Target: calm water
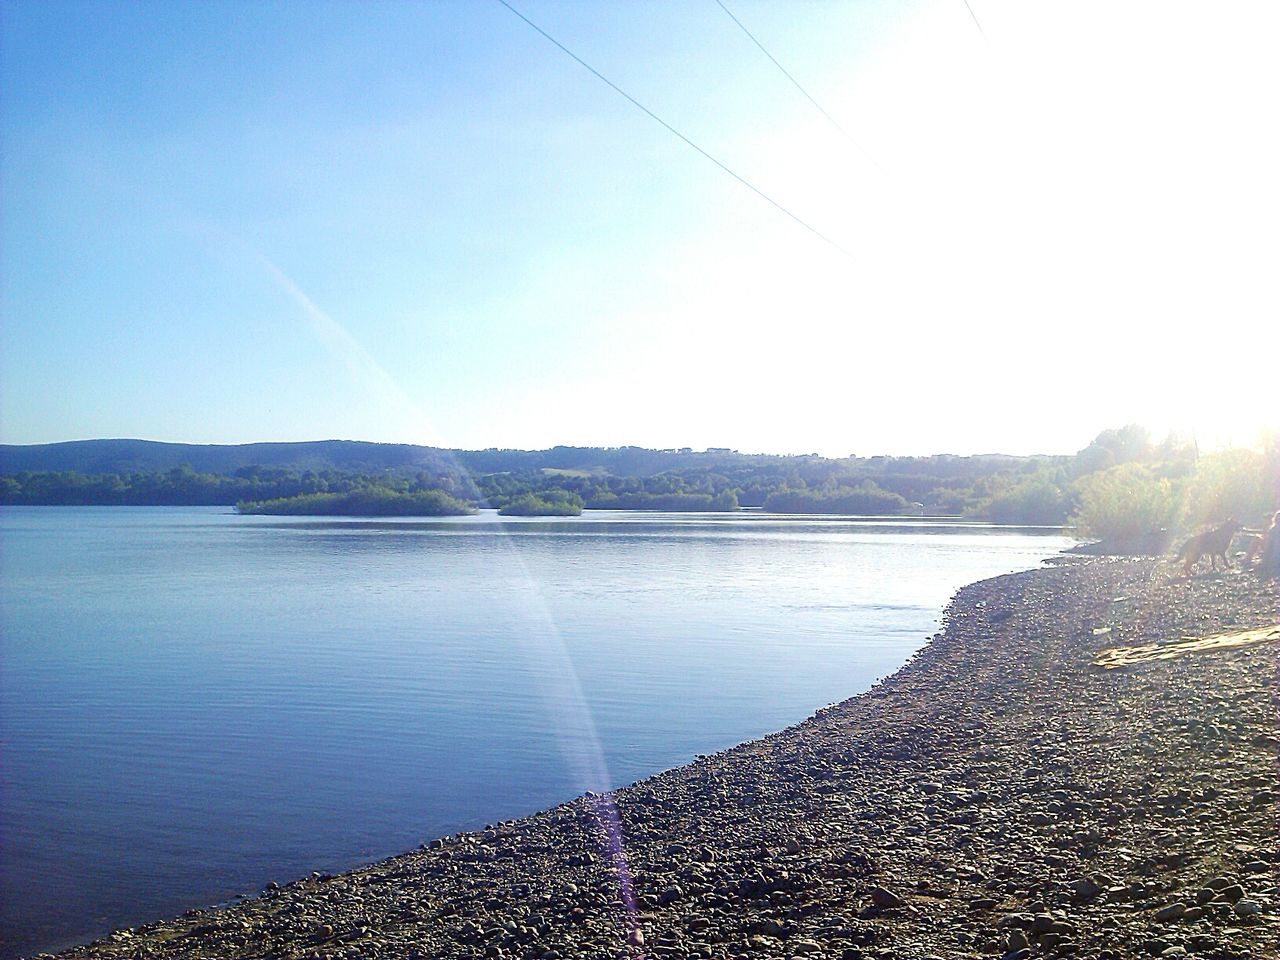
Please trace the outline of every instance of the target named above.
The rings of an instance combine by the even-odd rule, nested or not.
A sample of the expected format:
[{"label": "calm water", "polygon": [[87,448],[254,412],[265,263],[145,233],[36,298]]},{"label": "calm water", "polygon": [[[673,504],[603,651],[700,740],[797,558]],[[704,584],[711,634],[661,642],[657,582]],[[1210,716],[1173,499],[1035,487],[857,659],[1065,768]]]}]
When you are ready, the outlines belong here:
[{"label": "calm water", "polygon": [[0,657],[0,920],[6,956],[64,945],[321,870],[338,870],[409,848],[431,837],[531,812],[590,789],[619,785],[790,724],[892,672],[933,633],[943,604],[965,582],[1036,565],[1067,542],[1047,532],[931,522],[597,513],[576,519],[499,521],[492,515],[429,522],[248,518],[217,508],[15,508],[0,514],[4,614]]}]

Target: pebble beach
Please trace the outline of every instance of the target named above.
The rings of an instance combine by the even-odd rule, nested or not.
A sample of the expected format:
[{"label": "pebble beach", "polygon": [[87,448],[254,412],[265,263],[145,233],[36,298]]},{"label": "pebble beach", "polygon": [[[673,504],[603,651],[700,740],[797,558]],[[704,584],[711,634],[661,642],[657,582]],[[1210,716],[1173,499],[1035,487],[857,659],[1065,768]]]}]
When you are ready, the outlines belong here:
[{"label": "pebble beach", "polygon": [[940,633],[894,676],[796,726],[604,795],[588,795],[527,818],[426,842],[418,850],[341,875],[319,875],[268,888],[258,897],[125,931],[58,955],[67,958],[641,958],[915,958],[1148,957],[1268,958],[1280,956],[1280,818],[1277,666],[1280,644],[1280,588],[1240,570],[1182,578],[1157,560],[1075,560],[970,585],[956,594]]}]

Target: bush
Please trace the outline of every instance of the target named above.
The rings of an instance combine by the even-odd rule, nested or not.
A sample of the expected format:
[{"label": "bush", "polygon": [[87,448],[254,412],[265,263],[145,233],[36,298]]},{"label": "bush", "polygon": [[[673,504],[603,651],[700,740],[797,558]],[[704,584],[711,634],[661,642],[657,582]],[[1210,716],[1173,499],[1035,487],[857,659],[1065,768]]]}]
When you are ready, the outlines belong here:
[{"label": "bush", "polygon": [[588,500],[585,505],[590,509],[650,510],[674,512],[715,512],[734,511],[739,509],[736,496],[731,490],[718,495],[699,493],[674,493],[658,494],[643,492],[614,494],[610,492],[603,493]]},{"label": "bush", "polygon": [[782,513],[872,515],[900,514],[908,508],[909,502],[901,496],[869,484],[858,488],[846,487],[820,491],[802,490],[783,490],[772,493],[766,497],[763,507],[766,511]]},{"label": "bush", "polygon": [[1276,473],[1274,462],[1263,454],[1247,449],[1231,449],[1203,456],[1198,462],[1187,488],[1184,525],[1190,528],[1223,521],[1226,517],[1233,517],[1248,525],[1264,525],[1280,504],[1276,501],[1280,493],[1280,477]]},{"label": "bush", "polygon": [[1129,463],[1107,469],[1083,478],[1079,483],[1079,507],[1072,521],[1082,535],[1122,542],[1147,539],[1174,525],[1180,513],[1178,492],[1170,479],[1158,476],[1145,464]]},{"label": "bush", "polygon": [[714,512],[735,512],[741,509],[736,492],[733,490],[725,490],[720,493],[713,496],[710,507],[710,510]]},{"label": "bush", "polygon": [[550,490],[540,494],[525,494],[512,500],[498,510],[499,514],[505,516],[580,516],[583,508],[583,500],[575,494],[554,490]]},{"label": "bush", "polygon": [[1062,525],[1070,512],[1069,499],[1059,485],[1045,477],[1036,477],[995,495],[982,513],[989,519],[997,523],[1043,525]]}]

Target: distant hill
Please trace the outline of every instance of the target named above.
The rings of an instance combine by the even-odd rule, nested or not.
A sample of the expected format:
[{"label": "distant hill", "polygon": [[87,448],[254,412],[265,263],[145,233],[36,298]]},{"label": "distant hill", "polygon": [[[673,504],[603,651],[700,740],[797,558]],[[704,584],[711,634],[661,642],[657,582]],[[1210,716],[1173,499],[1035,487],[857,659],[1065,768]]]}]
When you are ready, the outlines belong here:
[{"label": "distant hill", "polygon": [[602,448],[561,446],[541,451],[501,450],[453,451],[435,447],[342,440],[214,445],[183,444],[129,439],[100,439],[33,445],[0,445],[0,475],[44,471],[113,474],[161,472],[188,464],[195,472],[228,475],[252,466],[304,471],[335,470],[360,473],[436,471],[456,465],[477,474],[544,470],[595,470],[621,476],[648,476],[674,469],[750,464],[761,465],[819,458],[746,455],[727,450],[653,450],[637,447]]},{"label": "distant hill", "polygon": [[228,474],[250,466],[275,467],[294,470],[338,470],[358,472],[378,472],[395,468],[430,469],[449,457],[447,452],[432,447],[339,440],[221,445],[182,444],[130,439],[99,439],[35,445],[0,445],[0,474],[14,474],[26,471],[74,471],[87,474],[158,472],[186,465],[201,473]]}]

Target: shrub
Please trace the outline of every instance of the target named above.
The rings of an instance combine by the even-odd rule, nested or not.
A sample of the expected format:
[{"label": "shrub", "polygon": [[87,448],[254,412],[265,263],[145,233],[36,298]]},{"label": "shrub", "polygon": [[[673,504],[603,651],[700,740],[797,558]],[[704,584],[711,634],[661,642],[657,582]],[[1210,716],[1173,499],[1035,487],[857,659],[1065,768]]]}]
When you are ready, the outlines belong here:
[{"label": "shrub", "polygon": [[1147,538],[1171,527],[1178,518],[1180,502],[1177,490],[1170,479],[1158,476],[1145,464],[1129,463],[1107,469],[1083,478],[1079,483],[1079,507],[1072,521],[1082,535],[1106,540],[1127,541]]},{"label": "shrub", "polygon": [[997,523],[1014,524],[1059,525],[1065,522],[1070,511],[1069,499],[1060,486],[1047,477],[1036,477],[1019,484],[994,496],[983,512],[991,520]]},{"label": "shrub", "polygon": [[1245,449],[1231,449],[1203,456],[1198,462],[1187,488],[1184,525],[1191,527],[1220,522],[1230,516],[1246,524],[1263,525],[1280,505],[1276,500],[1280,494],[1280,477],[1276,476],[1275,465],[1264,454]]},{"label": "shrub", "polygon": [[498,514],[505,516],[577,516],[582,513],[583,505],[582,499],[575,494],[567,493],[563,491],[551,490],[537,495],[530,493],[517,497],[499,509]]},{"label": "shrub", "polygon": [[784,513],[872,515],[901,514],[909,505],[908,501],[899,495],[868,484],[857,488],[842,487],[831,490],[781,490],[767,495],[763,506],[766,511]]}]

